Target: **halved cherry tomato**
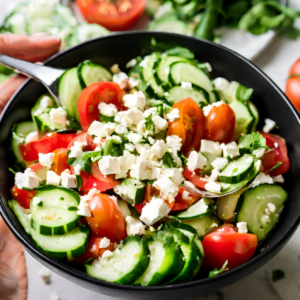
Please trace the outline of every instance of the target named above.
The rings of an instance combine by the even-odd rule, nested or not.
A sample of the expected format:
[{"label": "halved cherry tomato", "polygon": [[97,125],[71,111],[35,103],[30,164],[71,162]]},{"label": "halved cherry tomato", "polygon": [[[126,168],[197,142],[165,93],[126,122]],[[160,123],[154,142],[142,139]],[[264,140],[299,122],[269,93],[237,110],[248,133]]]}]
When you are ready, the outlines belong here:
[{"label": "halved cherry tomato", "polygon": [[27,144],[21,144],[20,147],[22,155],[25,161],[32,162],[30,161],[35,161],[39,159],[38,154],[41,153],[46,154],[52,152],[57,149],[60,148],[66,148],[71,141],[78,135],[74,134],[62,134],[54,133],[50,136],[46,135],[42,137],[37,141],[34,141]]},{"label": "halved cherry tomato", "polygon": [[113,187],[120,184],[121,182],[119,180],[115,180],[115,176],[113,175],[106,175],[106,176],[102,174],[98,166],[98,163],[96,162],[92,162],[91,167],[91,175],[98,180],[102,182],[110,184]]},{"label": "halved cherry tomato", "polygon": [[227,268],[232,269],[248,261],[254,254],[256,250],[257,246],[257,239],[256,235],[245,233],[238,233],[237,228],[230,224],[225,224],[216,230],[206,235],[203,240],[202,243],[204,250],[205,255],[204,262],[204,266],[209,269],[215,268],[219,269],[222,267],[226,260],[228,260]]},{"label": "halved cherry tomato", "polygon": [[187,180],[191,182],[198,187],[204,190],[205,190],[205,186],[208,182],[208,179],[204,178],[199,175],[200,169],[195,170],[194,174],[193,172],[191,172],[186,166],[184,176]]},{"label": "halved cherry tomato", "polygon": [[181,152],[186,153],[194,149],[198,151],[200,147],[200,142],[202,138],[204,131],[204,118],[203,113],[201,109],[195,101],[190,98],[184,100],[177,102],[173,107],[171,111],[176,108],[179,110],[180,119],[176,119],[173,123],[169,122],[169,127],[167,132],[168,136],[173,135],[178,135],[182,140],[182,147]]},{"label": "halved cherry tomato", "polygon": [[[290,161],[289,161],[287,148],[285,140],[281,137],[277,135],[268,133],[265,133],[261,132],[261,133],[266,140],[266,145],[269,147],[274,148],[275,156],[276,160],[274,165],[280,162],[281,162],[281,165],[270,172],[268,170],[263,171],[268,174],[269,172],[272,177],[273,176],[282,175],[288,171],[290,167]],[[275,147],[275,143],[277,143],[277,147]]]},{"label": "halved cherry tomato", "polygon": [[59,175],[62,173],[62,172],[70,167],[67,162],[67,149],[65,148],[60,148],[53,151],[53,152],[55,156],[54,157],[53,163],[50,169]]},{"label": "halved cherry tomato", "polygon": [[[286,94],[287,96],[294,105],[296,109],[300,112],[300,57],[294,64],[291,68],[289,72],[289,76],[290,76],[286,82]],[[294,75],[296,76],[291,76]]]},{"label": "halved cherry tomato", "polygon": [[32,164],[29,166],[32,171],[35,172],[43,168],[43,167],[39,162],[37,163]]},{"label": "halved cherry tomato", "polygon": [[[179,188],[179,192],[175,199],[175,202],[172,208],[172,211],[176,212],[179,211],[184,210],[188,208],[200,198],[200,196],[198,195],[196,195],[188,191],[184,188],[180,186]],[[188,197],[183,197],[184,190],[188,192]]]},{"label": "halved cherry tomato", "polygon": [[14,200],[15,199],[23,208],[28,209],[30,209],[30,202],[32,198],[36,195],[36,191],[34,190],[30,191],[19,189],[15,186],[11,188],[11,194]]},{"label": "halved cherry tomato", "polygon": [[94,150],[96,146],[93,142],[93,138],[86,133],[82,133],[78,135],[67,145],[67,151],[69,151],[74,144],[75,142],[79,142],[84,143],[84,142],[88,145],[83,147],[84,151],[90,151]]},{"label": "halved cherry tomato", "polygon": [[103,238],[97,237],[91,237],[88,243],[87,247],[87,251],[82,255],[71,261],[73,263],[80,265],[84,265],[84,264],[88,259],[101,257],[106,250],[113,251],[114,251],[114,243],[115,242],[111,241],[109,246],[105,248],[100,248],[100,243]]},{"label": "halved cherry tomato", "polygon": [[84,89],[81,93],[79,97],[78,104],[78,109],[80,121],[83,130],[87,131],[92,122],[99,119],[99,111],[98,106],[100,102],[111,103],[117,106],[118,110],[122,110],[122,99],[125,92],[120,88],[118,84],[111,82],[100,82],[91,85]]},{"label": "halved cherry tomato", "polygon": [[265,170],[275,165],[276,163],[276,154],[274,150],[270,150],[269,152],[268,149],[261,159],[263,168]]},{"label": "halved cherry tomato", "polygon": [[108,195],[99,193],[97,194],[89,200],[89,208],[91,212],[92,216],[90,217],[85,217],[91,229],[93,236],[102,237],[106,237],[114,241],[118,242],[126,238],[127,234],[126,229],[126,223],[122,213],[117,205]]},{"label": "halved cherry tomato", "polygon": [[105,191],[113,188],[116,186],[106,182],[100,181],[87,173],[83,171],[82,170],[80,175],[82,180],[82,185],[80,191],[86,193],[88,193],[88,191],[94,188],[95,188],[101,192],[105,192]]},{"label": "halved cherry tomato", "polygon": [[110,30],[115,31],[123,30],[135,22],[140,16],[143,12],[146,6],[146,0],[119,0],[115,1],[99,0],[77,0],[76,2],[87,21],[91,23],[97,23],[105,27]]},{"label": "halved cherry tomato", "polygon": [[213,107],[206,118],[205,122],[205,126],[204,137],[205,139],[226,144],[230,142],[233,136],[235,127],[235,114],[229,105],[224,103],[219,106],[213,106]]}]

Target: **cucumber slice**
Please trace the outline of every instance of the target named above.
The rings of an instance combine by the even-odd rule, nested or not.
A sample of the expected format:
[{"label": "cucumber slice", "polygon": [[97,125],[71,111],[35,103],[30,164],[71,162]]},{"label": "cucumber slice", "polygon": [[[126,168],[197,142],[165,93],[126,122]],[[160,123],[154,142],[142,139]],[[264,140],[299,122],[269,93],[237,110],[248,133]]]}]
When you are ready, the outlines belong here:
[{"label": "cucumber slice", "polygon": [[25,213],[25,209],[22,207],[20,205],[16,200],[10,200],[9,199],[8,204],[16,216],[18,220],[28,234],[30,234],[30,221],[29,216]]},{"label": "cucumber slice", "polygon": [[[238,202],[236,210],[237,213],[236,218],[237,222],[246,222],[248,227],[248,231],[256,235],[259,243],[266,238],[271,231],[275,226],[279,219],[279,215],[278,213],[282,208],[284,204],[288,197],[287,193],[282,187],[277,185],[272,185],[265,184],[249,189],[242,194]],[[263,214],[265,217],[265,210],[267,207],[268,203],[272,203],[275,207],[275,213],[270,214],[268,217],[268,222],[265,224],[262,220]]]},{"label": "cucumber slice", "polygon": [[157,66],[154,70],[153,72],[155,80],[158,85],[165,83],[169,83],[169,82],[168,78],[170,65],[174,63],[175,62],[184,62],[188,63],[189,62],[185,59],[177,56],[168,56],[165,58],[163,58],[158,61]]},{"label": "cucumber slice", "polygon": [[31,121],[25,121],[27,122],[23,122],[15,124],[12,130],[13,135],[12,133],[11,147],[17,161],[21,164],[23,168],[26,168],[26,163],[23,158],[20,148],[20,144],[25,142],[26,137],[30,132],[37,131],[37,128],[35,123]]},{"label": "cucumber slice", "polygon": [[183,254],[180,246],[176,243],[174,241],[173,235],[169,233],[164,233],[162,239],[161,236],[163,232],[159,232],[160,237],[153,236],[155,237],[148,239],[148,245],[150,252],[150,261],[148,266],[144,273],[134,284],[135,285],[149,286],[160,285],[164,284],[168,282],[179,275],[182,270],[184,266]]},{"label": "cucumber slice", "polygon": [[219,221],[217,217],[213,214],[208,214],[210,215],[204,216],[204,217],[192,220],[184,220],[183,222],[191,226],[196,230],[199,237],[200,238],[202,239],[208,232],[219,225]]},{"label": "cucumber slice", "polygon": [[81,217],[77,213],[76,211],[72,211],[53,208],[37,208],[31,216],[31,226],[34,230],[42,235],[60,235],[71,231],[76,228]]},{"label": "cucumber slice", "polygon": [[7,28],[8,31],[15,34],[27,35],[28,34],[27,29],[27,19],[25,13],[16,11],[16,12],[11,15],[5,22],[4,27]]},{"label": "cucumber slice", "polygon": [[145,12],[149,17],[153,18],[156,12],[161,5],[163,5],[163,2],[160,0],[148,0],[146,6]]},{"label": "cucumber slice", "polygon": [[233,101],[229,105],[232,109],[234,112],[236,117],[235,128],[234,134],[232,140],[238,140],[242,133],[247,133],[252,131],[253,126],[255,122],[255,120],[248,106],[241,102],[237,100]]},{"label": "cucumber slice", "polygon": [[194,89],[190,90],[184,89],[179,86],[175,86],[168,91],[169,95],[166,96],[166,99],[173,105],[179,101],[189,98],[191,98],[192,99],[202,107],[206,106],[208,104],[207,95],[207,94],[200,90],[200,91]]},{"label": "cucumber slice", "polygon": [[208,93],[212,91],[213,90],[213,86],[211,81],[209,77],[206,75],[204,71],[190,64],[181,62],[175,62],[170,66],[169,81],[174,85],[180,85],[182,81],[183,82],[189,82],[199,87],[204,89]]},{"label": "cucumber slice", "polygon": [[89,275],[96,278],[110,282],[128,285],[132,284],[138,277],[142,275],[148,266],[149,262],[149,251],[147,245],[148,243],[136,236],[132,236],[125,239],[119,251],[115,250],[112,257],[108,258],[99,258],[99,260],[94,261],[92,265],[86,265],[86,270]]},{"label": "cucumber slice", "polygon": [[255,120],[253,123],[253,128],[252,126],[251,132],[255,132],[258,124],[259,122],[259,113],[255,105],[250,101],[248,101],[249,108]]},{"label": "cucumber slice", "polygon": [[220,174],[219,177],[219,181],[225,183],[238,183],[247,177],[247,176],[253,168],[254,166],[254,157],[248,154],[246,154],[242,156],[242,157],[235,161],[230,162]]},{"label": "cucumber slice", "polygon": [[167,285],[172,284],[176,284],[188,282],[194,278],[198,272],[201,266],[203,259],[203,252],[201,252],[197,243],[196,240],[201,243],[198,239],[198,236],[187,231],[179,229],[176,229],[173,227],[166,229],[173,234],[175,242],[179,243],[184,256],[185,263],[183,268],[181,272],[177,276],[167,283]]},{"label": "cucumber slice", "polygon": [[115,188],[115,192],[120,195],[120,197],[130,204],[131,205],[138,204],[142,202],[143,202],[146,187],[145,183],[142,182],[133,178],[127,178],[119,185]]},{"label": "cucumber slice", "polygon": [[171,14],[166,14],[160,18],[151,22],[148,28],[149,30],[165,32],[169,32],[174,33],[191,36],[192,35],[192,31],[191,31],[186,23],[178,19],[176,14],[170,13]]},{"label": "cucumber slice", "polygon": [[87,247],[88,238],[90,231],[88,226],[83,228],[85,229],[77,228],[70,232],[63,235],[49,236],[42,235],[37,232],[33,229],[31,229],[31,235],[33,239],[37,246],[43,250],[46,254],[53,258],[63,260],[71,260],[82,255],[86,251]]},{"label": "cucumber slice", "polygon": [[92,84],[95,83],[102,81],[112,81],[112,76],[111,72],[104,67],[100,65],[92,63],[91,61],[86,61],[84,62],[79,64],[77,69],[77,73],[80,84],[82,89],[83,89]]},{"label": "cucumber slice", "polygon": [[212,208],[211,205],[212,200],[207,198],[203,198],[201,199],[191,206],[185,211],[182,212],[174,216],[176,219],[183,220],[190,220],[200,218],[210,214]]},{"label": "cucumber slice", "polygon": [[58,89],[59,97],[61,101],[62,105],[66,110],[69,116],[73,119],[80,123],[79,115],[78,110],[78,99],[81,92],[82,91],[79,80],[77,76],[77,68],[75,67],[68,70],[60,77],[58,85]]}]

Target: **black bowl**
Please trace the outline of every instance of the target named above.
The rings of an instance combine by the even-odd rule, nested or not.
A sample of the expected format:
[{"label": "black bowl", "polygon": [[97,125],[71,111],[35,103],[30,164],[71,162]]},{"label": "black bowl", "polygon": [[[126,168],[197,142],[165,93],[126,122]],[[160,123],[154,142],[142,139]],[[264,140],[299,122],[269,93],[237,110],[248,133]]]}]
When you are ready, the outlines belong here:
[{"label": "black bowl", "polygon": [[247,60],[239,55],[219,45],[189,37],[174,34],[151,32],[132,32],[112,35],[87,42],[55,56],[47,61],[47,65],[62,68],[70,68],[87,59],[95,61],[108,67],[117,63],[124,69],[127,62],[137,56],[150,49],[154,37],[158,45],[170,47],[179,46],[188,48],[194,53],[199,61],[211,63],[214,77],[218,76],[237,81],[246,86],[254,89],[253,101],[259,110],[262,122],[266,116],[275,120],[278,126],[277,133],[286,139],[291,161],[291,170],[286,176],[286,188],[289,193],[289,199],[280,220],[279,224],[269,237],[262,244],[253,258],[238,268],[212,278],[198,278],[191,282],[171,286],[149,287],[136,287],[113,284],[95,279],[69,265],[50,258],[37,248],[24,231],[8,206],[6,201],[11,198],[9,189],[13,184],[13,175],[8,171],[8,167],[13,165],[9,150],[11,130],[14,123],[30,119],[30,110],[40,95],[46,91],[42,85],[32,80],[26,81],[20,90],[13,96],[2,115],[0,121],[0,186],[0,193],[2,200],[0,204],[1,215],[13,233],[33,257],[60,275],[88,289],[114,297],[125,299],[181,299],[190,298],[209,293],[231,284],[255,271],[275,256],[289,240],[298,226],[300,214],[300,160],[296,158],[300,156],[300,135],[299,116],[289,101],[279,88],[260,70]]}]

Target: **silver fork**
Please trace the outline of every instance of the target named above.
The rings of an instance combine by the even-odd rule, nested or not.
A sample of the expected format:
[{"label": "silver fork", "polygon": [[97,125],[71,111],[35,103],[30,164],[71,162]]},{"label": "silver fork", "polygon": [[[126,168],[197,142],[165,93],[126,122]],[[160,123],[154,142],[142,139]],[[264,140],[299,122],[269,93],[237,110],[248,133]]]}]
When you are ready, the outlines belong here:
[{"label": "silver fork", "polygon": [[11,69],[16,70],[25,75],[43,84],[54,98],[58,105],[60,106],[61,104],[58,94],[58,80],[65,71],[64,69],[58,69],[38,64],[36,64],[17,59],[4,55],[0,53],[0,64],[5,66]]}]

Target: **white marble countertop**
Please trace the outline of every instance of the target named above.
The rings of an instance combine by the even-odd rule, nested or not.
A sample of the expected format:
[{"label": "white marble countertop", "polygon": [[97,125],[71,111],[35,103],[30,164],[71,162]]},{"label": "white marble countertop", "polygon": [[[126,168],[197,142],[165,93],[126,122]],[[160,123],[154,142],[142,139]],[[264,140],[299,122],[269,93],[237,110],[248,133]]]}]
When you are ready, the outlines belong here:
[{"label": "white marble countertop", "polygon": [[[275,300],[300,300],[300,228],[290,241],[280,253],[276,257],[263,267],[248,277],[236,283],[221,290],[217,293],[198,298],[196,300],[202,300],[206,299],[211,300],[250,300],[254,299]],[[114,299],[87,290],[72,283],[53,273],[51,275],[51,283],[46,285],[39,276],[38,273],[42,265],[26,253],[29,282],[29,289],[28,300],[50,299],[50,294],[55,291],[59,296],[61,300],[80,300],[84,299],[93,300],[105,300]],[[300,39],[293,41],[286,38],[278,38],[253,62],[259,67],[268,75],[284,90],[285,82],[290,67],[296,59],[300,57]],[[279,268],[285,271],[285,278],[274,283],[270,279],[272,271],[272,270]],[[300,10],[300,0],[290,0],[291,4]],[[21,0],[11,0],[10,3],[13,2]],[[1,2],[0,6],[4,5]]]}]

